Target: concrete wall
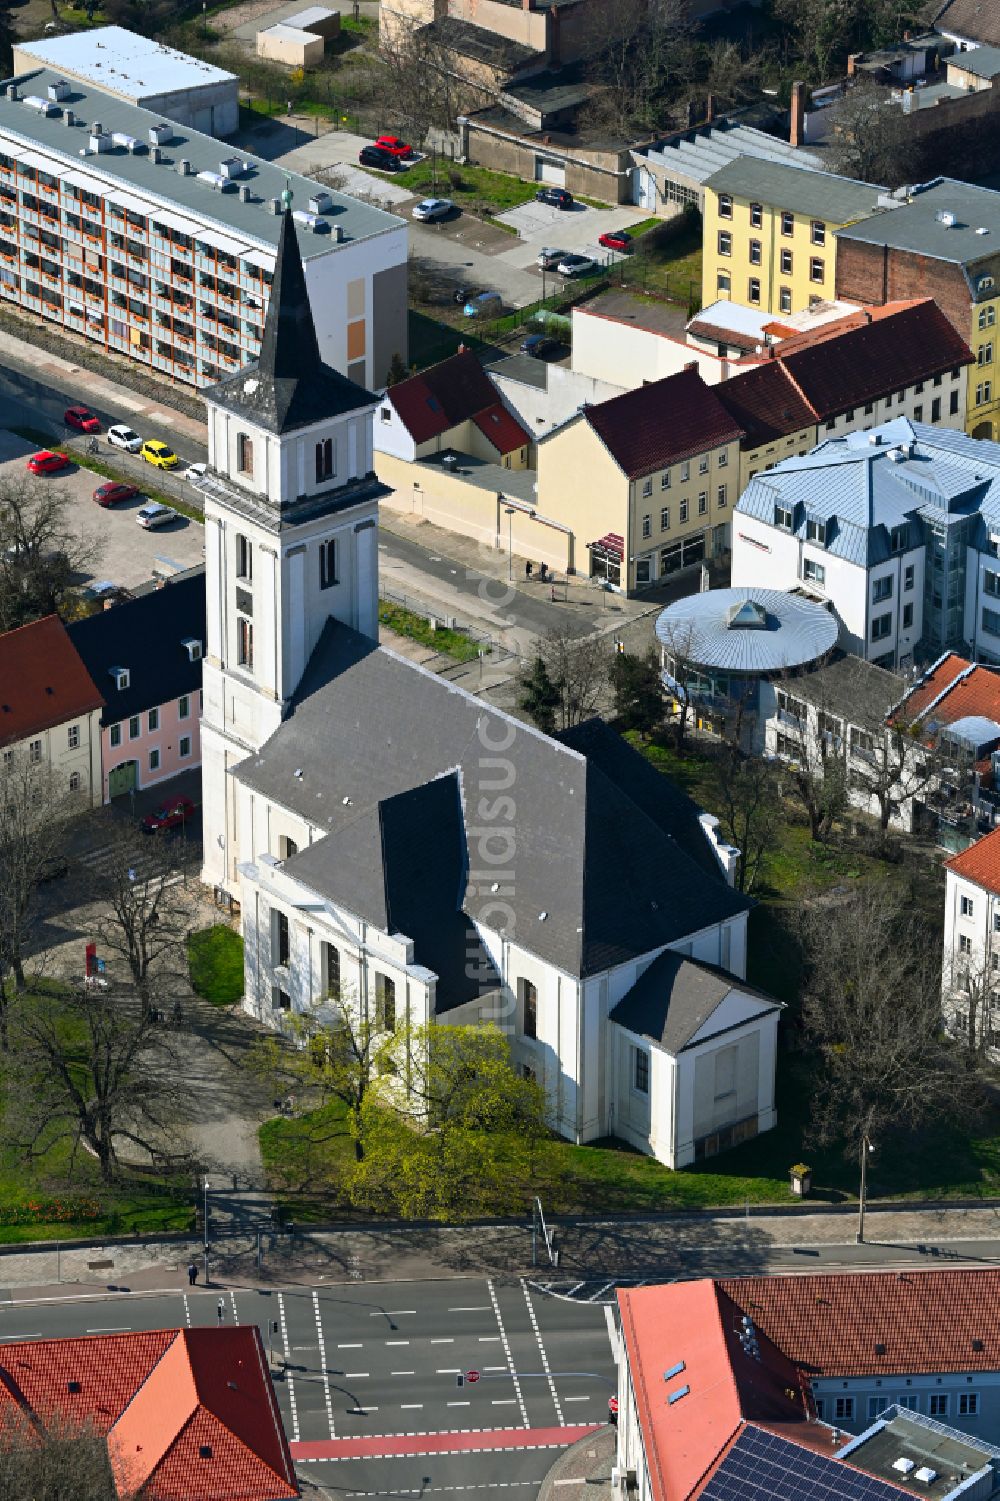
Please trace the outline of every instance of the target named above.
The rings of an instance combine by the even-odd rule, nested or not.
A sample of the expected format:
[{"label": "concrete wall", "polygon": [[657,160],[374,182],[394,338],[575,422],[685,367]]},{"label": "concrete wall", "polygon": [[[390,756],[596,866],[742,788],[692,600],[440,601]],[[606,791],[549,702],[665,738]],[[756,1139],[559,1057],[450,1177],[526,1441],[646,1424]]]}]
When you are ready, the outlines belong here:
[{"label": "concrete wall", "polygon": [[311,67],[322,61],[325,51],[325,43],[323,37],[307,31],[285,25],[275,25],[257,33],[256,44],[257,56],[263,59],[274,61],[292,68]]},{"label": "concrete wall", "polygon": [[627,150],[600,152],[574,148],[572,153],[557,144],[543,144],[541,138],[524,140],[499,135],[478,123],[472,115],[467,130],[469,161],[531,181],[536,177],[536,156],[565,163],[565,186],[572,193],[595,198],[606,203],[627,203],[631,201],[632,167]]},{"label": "concrete wall", "polygon": [[630,389],[680,371],[695,363],[707,384],[716,384],[737,371],[734,363],[692,346],[681,337],[675,337],[591,311],[586,306],[572,309],[572,368],[576,372]]}]

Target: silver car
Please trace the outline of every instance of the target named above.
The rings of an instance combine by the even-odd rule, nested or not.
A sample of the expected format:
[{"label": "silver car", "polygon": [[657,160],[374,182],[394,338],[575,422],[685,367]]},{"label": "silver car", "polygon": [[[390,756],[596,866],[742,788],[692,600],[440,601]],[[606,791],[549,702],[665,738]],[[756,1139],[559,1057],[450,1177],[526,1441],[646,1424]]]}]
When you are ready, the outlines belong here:
[{"label": "silver car", "polygon": [[142,447],[142,438],[126,425],[114,425],[109,428],[106,435],[108,444],[130,453],[137,453]]},{"label": "silver car", "polygon": [[136,514],[136,522],[145,529],[151,529],[167,524],[176,518],[178,513],[171,508],[158,502],[150,502],[139,510]]},{"label": "silver car", "polygon": [[427,198],[417,203],[412,210],[412,217],[416,220],[423,222],[430,222],[447,217],[454,208],[454,204],[451,200],[439,198]]},{"label": "silver car", "polygon": [[572,277],[586,274],[596,269],[597,264],[593,258],[579,254],[571,254],[565,256],[559,261],[557,269],[560,274],[567,277]]},{"label": "silver car", "polygon": [[551,270],[556,268],[567,253],[565,250],[547,247],[543,247],[536,260],[536,266],[543,270]]}]

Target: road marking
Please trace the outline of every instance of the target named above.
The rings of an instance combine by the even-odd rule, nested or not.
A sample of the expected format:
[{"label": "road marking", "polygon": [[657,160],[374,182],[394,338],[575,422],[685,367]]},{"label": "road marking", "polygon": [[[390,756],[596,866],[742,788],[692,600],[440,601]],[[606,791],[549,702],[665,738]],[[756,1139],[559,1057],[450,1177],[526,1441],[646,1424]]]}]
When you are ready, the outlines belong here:
[{"label": "road marking", "polygon": [[449,1343],[454,1343],[454,1337],[435,1337],[430,1340],[430,1344]]},{"label": "road marking", "polygon": [[609,1304],[605,1304],[604,1309],[609,1340],[614,1358],[617,1364],[618,1358],[618,1348],[617,1333],[612,1309]]},{"label": "road marking", "polygon": [[502,1319],[498,1300],[492,1279],[488,1279],[487,1285],[498,1326],[509,1371],[513,1381],[515,1394],[519,1406],[525,1430],[529,1427],[528,1416],[520,1385],[514,1365],[511,1351]]},{"label": "road marking", "polygon": [[499,1335],[493,1336],[479,1336],[479,1342],[499,1342],[500,1338]]},{"label": "road marking", "polygon": [[371,1373],[357,1371],[355,1372],[344,1372],[345,1379],[355,1379],[368,1378]]},{"label": "road marking", "polygon": [[320,1369],[321,1369],[325,1402],[331,1439],[336,1437],[333,1406],[326,1361],[324,1337],[318,1295],[315,1289],[311,1292],[317,1332]]},{"label": "road marking", "polygon": [[409,1345],[410,1341],[405,1339],[403,1340],[388,1340],[384,1342],[388,1346],[404,1346]]},{"label": "road marking", "polygon": [[356,1406],[352,1409],[348,1409],[348,1412],[353,1415],[366,1415],[370,1413],[376,1412],[380,1409],[376,1406]]},{"label": "road marking", "polygon": [[415,1315],[418,1310],[410,1309],[404,1309],[402,1310],[379,1310],[370,1312],[369,1317],[394,1317],[408,1315]]},{"label": "road marking", "polygon": [[614,1281],[604,1283],[596,1292],[590,1294],[586,1301],[591,1302],[595,1302],[605,1293],[610,1289],[615,1286]]},{"label": "road marking", "polygon": [[435,1373],[438,1374],[458,1374],[461,1368],[438,1368]]},{"label": "road marking", "polygon": [[189,1301],[187,1294],[183,1294],[183,1301],[184,1305],[186,1326],[191,1328],[191,1317]]},{"label": "road marking", "polygon": [[402,1410],[422,1410],[424,1404],[420,1403],[413,1403],[409,1404],[400,1404]]},{"label": "road marking", "polygon": [[85,1331],[89,1334],[96,1334],[112,1332],[130,1332],[132,1326],[106,1326],[102,1327],[94,1328]]},{"label": "road marking", "polygon": [[508,1399],[492,1399],[492,1405],[516,1405],[516,1398],[510,1398]]},{"label": "road marking", "polygon": [[232,1305],[234,1325],[239,1326],[239,1319],[235,1295],[235,1291],[231,1291],[230,1296]]},{"label": "road marking", "polygon": [[507,1371],[507,1366],[501,1365],[488,1365],[483,1367],[484,1371],[488,1373],[493,1372]]},{"label": "road marking", "polygon": [[[299,1424],[293,1379],[290,1373],[286,1369],[285,1376],[285,1385],[288,1392],[293,1432],[293,1441],[299,1441]],[[290,1358],[290,1350],[283,1294],[278,1292],[278,1302],[280,1329],[286,1366]]]},{"label": "road marking", "polygon": [[411,1377],[415,1375],[415,1371],[409,1370],[404,1371],[400,1370],[401,1371],[391,1371],[390,1376],[404,1376]]},{"label": "road marking", "polygon": [[590,1400],[590,1394],[581,1395],[567,1396],[563,1398],[563,1402],[586,1401]]},{"label": "road marking", "polygon": [[[506,1488],[528,1486],[538,1486],[538,1481],[534,1480],[500,1482],[483,1482],[466,1485],[455,1485],[394,1490],[386,1492],[371,1491],[365,1492],[345,1492],[345,1501],[374,1501],[374,1498],[389,1498],[404,1495],[421,1496],[431,1494],[470,1491],[491,1488]],[[569,1482],[557,1480],[554,1484],[581,1483],[576,1480]]]},{"label": "road marking", "polygon": [[564,1418],[555,1384],[553,1379],[528,1288],[523,1278],[521,1284],[531,1323],[535,1335],[556,1413],[560,1427],[564,1422]]},{"label": "road marking", "polygon": [[24,1334],[18,1334],[4,1335],[0,1336],[0,1340],[9,1341],[16,1341],[43,1337],[41,1333],[26,1333]]},{"label": "road marking", "polygon": [[490,1311],[490,1305],[471,1305],[469,1306],[457,1306],[449,1309],[450,1312],[473,1312]]},{"label": "road marking", "polygon": [[449,1407],[470,1406],[472,1404],[467,1400],[456,1400],[454,1401],[448,1401],[446,1405]]},{"label": "road marking", "polygon": [[317,1348],[317,1346],[313,1344],[307,1345],[296,1345],[292,1346],[292,1350],[296,1352],[302,1352],[311,1351]]},{"label": "road marking", "polygon": [[350,1349],[363,1348],[362,1343],[337,1343],[337,1349]]},{"label": "road marking", "polygon": [[325,1463],[350,1462],[360,1458],[383,1458],[448,1454],[565,1449],[580,1439],[594,1435],[601,1425],[590,1423],[528,1430],[512,1425],[483,1429],[456,1429],[445,1431],[368,1436],[364,1435],[335,1441],[315,1440],[293,1443],[292,1454],[296,1463]]}]

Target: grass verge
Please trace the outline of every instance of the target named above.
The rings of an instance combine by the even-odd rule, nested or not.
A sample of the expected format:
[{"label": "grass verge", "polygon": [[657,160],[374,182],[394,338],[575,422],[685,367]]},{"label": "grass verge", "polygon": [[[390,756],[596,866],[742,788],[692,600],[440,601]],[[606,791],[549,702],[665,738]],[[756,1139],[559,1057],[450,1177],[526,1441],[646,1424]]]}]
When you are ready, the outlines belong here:
[{"label": "grass verge", "polygon": [[216,1005],[223,1006],[232,1004],[240,1000],[244,993],[244,963],[243,940],[239,933],[224,924],[217,924],[208,928],[192,933],[187,940],[189,971],[192,988],[196,994]]},{"label": "grass verge", "polygon": [[484,647],[461,631],[439,626],[435,629],[426,618],[404,607],[382,599],[379,604],[379,621],[396,633],[438,652],[444,653],[460,662],[475,661]]}]

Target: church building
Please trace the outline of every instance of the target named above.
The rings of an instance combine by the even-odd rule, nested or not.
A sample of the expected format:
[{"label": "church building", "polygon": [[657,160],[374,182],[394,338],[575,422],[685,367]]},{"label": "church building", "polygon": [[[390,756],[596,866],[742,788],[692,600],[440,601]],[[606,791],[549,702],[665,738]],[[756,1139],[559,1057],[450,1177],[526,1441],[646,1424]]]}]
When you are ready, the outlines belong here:
[{"label": "church building", "polygon": [[599,719],[551,737],[378,645],[378,509],[385,492],[371,468],[375,396],[321,362],[291,213],[286,208],[260,360],[207,390],[210,469],[205,490],[207,619],[202,733],[204,881],[239,901],[245,946],[246,1009],[271,1026],[340,998],[383,1025],[494,1022],[508,1035],[516,1066],[545,1085],[553,1128],[577,1143],[615,1135],[673,1167],[711,1155],[773,1126],[778,1002],[745,983],[748,899],[732,887],[737,854],[718,837],[717,824]]}]

